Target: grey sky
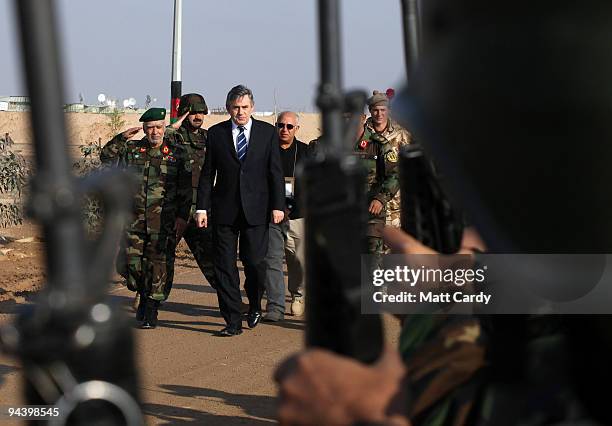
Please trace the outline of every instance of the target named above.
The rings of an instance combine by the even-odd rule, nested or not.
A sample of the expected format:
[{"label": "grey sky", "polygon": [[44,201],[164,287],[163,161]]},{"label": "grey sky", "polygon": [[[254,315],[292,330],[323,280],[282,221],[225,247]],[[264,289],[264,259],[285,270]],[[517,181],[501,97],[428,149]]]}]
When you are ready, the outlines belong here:
[{"label": "grey sky", "polygon": [[[254,91],[257,110],[273,110],[275,90],[280,109],[312,110],[319,76],[316,12],[316,0],[183,0],[183,93],[194,91],[204,94],[209,106],[223,106],[228,88],[242,82]],[[81,91],[87,103],[95,103],[97,94],[101,92],[120,100],[133,96],[141,106],[147,93],[157,98],[157,106],[168,106],[171,65],[173,0],[58,0],[65,62],[65,85],[67,102],[76,102]],[[343,57],[344,87],[383,90],[389,87],[397,88],[402,80],[404,63],[402,54],[400,0],[342,0]],[[0,96],[25,94],[12,0],[0,0]]]}]

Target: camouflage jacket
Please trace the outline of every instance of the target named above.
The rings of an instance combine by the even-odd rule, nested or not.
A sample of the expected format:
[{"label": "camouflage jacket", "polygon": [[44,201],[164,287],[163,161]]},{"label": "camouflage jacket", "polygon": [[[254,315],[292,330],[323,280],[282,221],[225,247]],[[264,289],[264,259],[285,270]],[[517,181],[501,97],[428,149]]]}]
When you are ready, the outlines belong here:
[{"label": "camouflage jacket", "polygon": [[399,190],[398,163],[398,150],[383,137],[371,131],[368,127],[364,127],[364,132],[360,139],[356,142],[353,153],[360,158],[367,171],[367,188],[366,186],[368,204],[375,199],[379,201],[383,204],[383,211],[377,216],[370,215],[369,223],[385,223],[386,211],[385,207],[388,201],[392,199]]},{"label": "camouflage jacket", "polygon": [[190,130],[185,123],[177,130],[169,127],[166,131],[166,136],[173,137],[177,143],[181,144],[187,153],[188,158],[191,165],[192,175],[191,181],[192,193],[192,203],[190,217],[195,211],[195,205],[197,197],[197,192],[201,171],[204,163],[207,145],[207,130],[201,128],[194,132]]},{"label": "camouflage jacket", "polygon": [[[405,129],[392,119],[389,119],[387,127],[380,133],[375,132],[370,116],[366,121],[365,128],[372,134],[376,134],[388,141],[393,150],[398,153],[401,146],[408,144],[412,142],[412,135]],[[386,225],[399,228],[400,224],[400,193],[398,190],[393,197],[386,202]]]},{"label": "camouflage jacket", "polygon": [[178,216],[188,221],[192,198],[191,177],[191,165],[186,150],[172,138],[164,138],[163,144],[157,148],[151,148],[147,138],[135,141],[127,141],[119,134],[104,146],[101,155],[101,160],[107,164],[114,162],[134,173],[138,185],[138,189],[133,204],[133,221],[128,225],[127,232],[154,233],[171,232]]}]

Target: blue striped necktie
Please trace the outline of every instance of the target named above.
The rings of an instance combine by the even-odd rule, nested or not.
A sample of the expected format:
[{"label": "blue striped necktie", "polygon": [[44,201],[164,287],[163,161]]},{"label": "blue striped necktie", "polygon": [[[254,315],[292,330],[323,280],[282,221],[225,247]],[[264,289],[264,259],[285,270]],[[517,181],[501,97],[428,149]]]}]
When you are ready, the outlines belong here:
[{"label": "blue striped necktie", "polygon": [[237,146],[236,144],[237,154],[240,161],[243,161],[246,155],[248,145],[245,133],[244,134],[245,128],[244,126],[239,126],[238,125],[239,133],[237,137]]}]

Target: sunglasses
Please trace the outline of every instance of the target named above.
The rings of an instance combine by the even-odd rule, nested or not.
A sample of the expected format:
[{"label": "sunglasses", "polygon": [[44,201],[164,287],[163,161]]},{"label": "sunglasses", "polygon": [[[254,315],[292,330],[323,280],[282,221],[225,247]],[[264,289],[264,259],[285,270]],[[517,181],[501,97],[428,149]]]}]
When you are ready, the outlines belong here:
[{"label": "sunglasses", "polygon": [[278,123],[276,123],[276,125],[278,129],[282,129],[286,127],[289,131],[294,129],[296,127],[292,124]]}]

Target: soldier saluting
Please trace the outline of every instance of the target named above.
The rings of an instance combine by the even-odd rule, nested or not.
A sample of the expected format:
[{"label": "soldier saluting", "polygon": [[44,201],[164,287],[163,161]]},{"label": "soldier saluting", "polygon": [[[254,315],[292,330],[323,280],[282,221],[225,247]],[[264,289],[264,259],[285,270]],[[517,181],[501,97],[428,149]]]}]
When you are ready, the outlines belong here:
[{"label": "soldier saluting", "polygon": [[191,165],[184,148],[170,137],[165,137],[165,108],[151,108],[140,117],[146,137],[136,141],[127,141],[124,134],[118,135],[104,147],[100,157],[103,162],[119,159],[119,163],[132,172],[138,183],[138,188],[133,205],[133,217],[126,230],[127,238],[125,254],[125,274],[127,286],[130,290],[137,292],[141,295],[136,317],[142,323],[141,328],[155,328],[157,323],[157,312],[159,303],[167,297],[165,290],[167,282],[168,265],[174,257],[177,231],[182,232],[187,224],[192,199],[191,176]]},{"label": "soldier saluting", "polygon": [[[208,108],[202,95],[195,93],[191,93],[181,96],[178,112],[182,117],[166,129],[166,136],[176,135],[176,142],[181,144],[187,154],[192,170],[191,184],[193,197],[190,213],[190,219],[184,233],[178,233],[176,245],[183,236],[198,265],[211,287],[216,288],[216,278],[212,261],[212,236],[209,228],[197,228],[192,216],[195,212],[195,206],[200,175],[204,162],[207,146],[207,130],[202,127],[204,118],[208,113]],[[169,295],[173,280],[174,270],[174,262],[172,261],[169,266],[166,289],[166,296]]]}]

